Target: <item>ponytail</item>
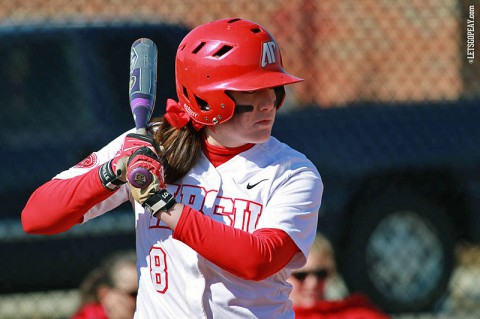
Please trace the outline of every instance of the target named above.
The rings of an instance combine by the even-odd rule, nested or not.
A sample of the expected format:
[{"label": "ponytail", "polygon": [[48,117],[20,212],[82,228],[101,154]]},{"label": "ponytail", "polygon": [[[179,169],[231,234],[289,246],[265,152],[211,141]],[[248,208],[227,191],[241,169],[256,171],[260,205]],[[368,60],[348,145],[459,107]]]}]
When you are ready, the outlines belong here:
[{"label": "ponytail", "polygon": [[153,134],[155,142],[160,146],[160,150],[159,155],[165,160],[164,169],[165,182],[170,185],[185,176],[193,167],[201,155],[201,132],[197,131],[192,125],[191,121],[181,129],[178,129],[169,124],[163,117],[153,119],[150,127],[153,128]]}]

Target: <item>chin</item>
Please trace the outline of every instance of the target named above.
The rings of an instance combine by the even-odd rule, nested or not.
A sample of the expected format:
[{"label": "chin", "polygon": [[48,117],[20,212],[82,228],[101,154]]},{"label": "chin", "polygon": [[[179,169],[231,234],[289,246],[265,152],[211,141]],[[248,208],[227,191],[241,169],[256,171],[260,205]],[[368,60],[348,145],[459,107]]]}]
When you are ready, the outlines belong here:
[{"label": "chin", "polygon": [[269,137],[270,139],[272,129],[270,128],[268,129],[262,130],[257,132],[253,138],[254,138],[256,142],[254,143],[263,143],[269,140]]},{"label": "chin", "polygon": [[251,143],[258,144],[264,143],[268,141],[271,135],[269,133],[268,135],[262,136],[261,137],[257,136]]}]

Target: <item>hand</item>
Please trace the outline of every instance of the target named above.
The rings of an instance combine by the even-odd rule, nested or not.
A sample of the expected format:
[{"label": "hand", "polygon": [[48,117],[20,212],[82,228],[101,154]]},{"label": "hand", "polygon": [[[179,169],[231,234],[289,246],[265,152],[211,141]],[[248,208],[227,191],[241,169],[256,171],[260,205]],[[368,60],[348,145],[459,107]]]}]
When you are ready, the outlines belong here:
[{"label": "hand", "polygon": [[133,133],[129,133],[125,138],[121,148],[115,155],[113,159],[102,165],[99,171],[100,178],[104,186],[112,191],[126,182],[127,164],[128,159],[134,152],[143,147],[146,147],[156,154],[156,148],[154,140],[151,136]]},{"label": "hand", "polygon": [[127,163],[127,173],[130,190],[136,201],[142,204],[152,195],[160,190],[165,188],[163,166],[157,154],[147,147],[141,147],[131,155]]},{"label": "hand", "polygon": [[130,156],[139,149],[143,147],[146,147],[156,154],[156,148],[154,140],[151,136],[133,133],[131,133],[125,136],[124,142],[120,150],[116,153],[115,157],[111,160],[111,166],[112,170],[116,173],[119,179],[124,183],[126,182],[126,174],[127,162]]},{"label": "hand", "polygon": [[158,211],[168,209],[173,206],[176,202],[173,196],[167,192],[165,188],[163,165],[156,153],[146,147],[142,147],[132,154],[128,161],[127,168],[127,173],[130,190],[134,199],[150,212],[153,217]]}]

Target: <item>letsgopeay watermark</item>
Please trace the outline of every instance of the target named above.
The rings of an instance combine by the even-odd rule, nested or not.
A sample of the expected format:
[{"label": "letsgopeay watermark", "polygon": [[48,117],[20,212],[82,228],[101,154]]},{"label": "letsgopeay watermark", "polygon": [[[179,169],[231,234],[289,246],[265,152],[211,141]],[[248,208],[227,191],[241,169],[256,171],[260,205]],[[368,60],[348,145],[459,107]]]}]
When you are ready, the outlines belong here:
[{"label": "letsgopeay watermark", "polygon": [[466,30],[466,38],[467,42],[466,55],[467,59],[470,64],[473,64],[475,56],[475,30],[474,26],[475,18],[475,9],[474,5],[470,5],[468,10],[468,14]]}]

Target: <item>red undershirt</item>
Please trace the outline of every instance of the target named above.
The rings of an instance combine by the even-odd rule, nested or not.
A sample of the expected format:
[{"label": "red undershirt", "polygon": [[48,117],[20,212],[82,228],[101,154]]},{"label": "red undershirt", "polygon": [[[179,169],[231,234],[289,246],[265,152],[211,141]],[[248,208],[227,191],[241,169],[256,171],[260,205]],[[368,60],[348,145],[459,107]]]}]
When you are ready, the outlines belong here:
[{"label": "red undershirt", "polygon": [[255,144],[245,144],[245,145],[233,148],[227,148],[219,146],[215,146],[207,142],[205,138],[202,141],[202,150],[205,155],[214,166],[217,167],[222,164],[229,160],[238,154],[243,152],[253,147]]},{"label": "red undershirt", "polygon": [[[299,250],[288,234],[279,229],[260,229],[250,233],[217,222],[186,205],[174,231],[173,237],[185,243],[204,257],[225,270],[245,279],[254,280],[262,280],[274,274],[283,268]],[[98,167],[85,174],[64,180],[54,179],[41,186],[32,194],[21,215],[23,228],[27,233],[46,234],[54,234],[62,232],[83,221],[83,216],[90,208],[111,196],[112,192],[104,188],[98,176]],[[204,141],[202,148],[206,156],[215,167],[219,166],[238,154],[250,148],[254,145],[250,144],[235,148],[225,148],[212,145]],[[233,243],[235,243],[235,249],[231,249]]]}]

